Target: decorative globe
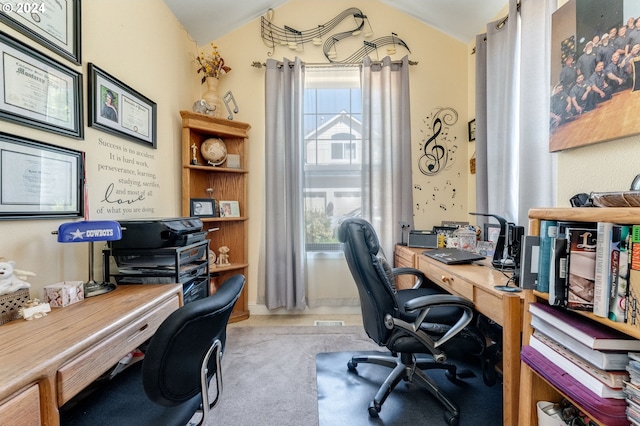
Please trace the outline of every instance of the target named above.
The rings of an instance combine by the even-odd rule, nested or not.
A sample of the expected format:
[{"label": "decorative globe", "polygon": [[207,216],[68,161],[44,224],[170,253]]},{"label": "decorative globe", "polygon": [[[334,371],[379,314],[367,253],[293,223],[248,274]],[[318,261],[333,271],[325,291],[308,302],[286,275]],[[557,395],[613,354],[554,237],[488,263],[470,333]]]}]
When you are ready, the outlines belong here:
[{"label": "decorative globe", "polygon": [[216,138],[211,138],[204,141],[201,146],[201,152],[203,157],[210,165],[215,166],[221,165],[225,161],[227,157],[227,153],[226,146],[223,140]]}]

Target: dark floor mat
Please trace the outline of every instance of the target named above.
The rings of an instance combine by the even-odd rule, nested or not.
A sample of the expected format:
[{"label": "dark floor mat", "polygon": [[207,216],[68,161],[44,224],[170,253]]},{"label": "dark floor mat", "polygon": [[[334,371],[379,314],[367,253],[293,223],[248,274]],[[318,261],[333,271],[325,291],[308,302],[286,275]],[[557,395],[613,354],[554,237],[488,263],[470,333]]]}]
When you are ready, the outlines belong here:
[{"label": "dark floor mat", "polygon": [[[347,363],[355,352],[333,352],[331,353],[320,353],[316,356],[319,426],[349,425],[353,426],[368,425],[386,425],[390,426],[411,425],[446,425],[444,418],[445,408],[430,393],[419,385],[401,381],[384,403],[377,419],[369,417],[368,406],[378,389],[390,372],[389,368],[368,364],[358,364],[356,373],[348,372]],[[475,372],[475,377],[462,379],[459,383],[453,383],[446,378],[444,370],[430,370],[426,373],[439,385],[440,389],[457,403],[461,413],[459,425],[488,426],[502,424],[502,387],[500,382],[494,386],[488,387],[484,384],[479,366],[468,364],[455,363],[460,368],[466,368]]]}]

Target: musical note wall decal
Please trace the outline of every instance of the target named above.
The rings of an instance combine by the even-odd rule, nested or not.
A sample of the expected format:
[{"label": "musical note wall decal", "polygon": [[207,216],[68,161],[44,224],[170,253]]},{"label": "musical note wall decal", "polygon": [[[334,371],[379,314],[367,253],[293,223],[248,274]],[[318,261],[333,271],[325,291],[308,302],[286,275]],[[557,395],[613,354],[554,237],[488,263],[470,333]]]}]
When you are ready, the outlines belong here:
[{"label": "musical note wall decal", "polygon": [[441,107],[436,110],[431,117],[431,122],[426,124],[432,131],[432,135],[420,145],[422,154],[418,160],[418,168],[424,175],[431,176],[436,175],[445,170],[450,169],[455,151],[452,151],[447,145],[452,141],[446,138],[452,125],[458,121],[458,114],[452,107]]}]

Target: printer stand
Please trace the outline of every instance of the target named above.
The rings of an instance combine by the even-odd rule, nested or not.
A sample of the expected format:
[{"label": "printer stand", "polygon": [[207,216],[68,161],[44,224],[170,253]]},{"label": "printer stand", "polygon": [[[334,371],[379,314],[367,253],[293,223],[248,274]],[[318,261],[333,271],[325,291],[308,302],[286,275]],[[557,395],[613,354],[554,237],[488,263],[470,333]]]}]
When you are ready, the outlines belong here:
[{"label": "printer stand", "polygon": [[[109,282],[113,279],[116,284],[160,284],[179,283],[183,285],[184,304],[206,297],[210,294],[209,287],[209,240],[205,239],[198,242],[180,247],[169,247],[149,249],[137,249],[133,248],[121,249],[107,248],[103,249],[104,273],[104,281]],[[117,271],[112,273],[112,260],[114,261]]]}]

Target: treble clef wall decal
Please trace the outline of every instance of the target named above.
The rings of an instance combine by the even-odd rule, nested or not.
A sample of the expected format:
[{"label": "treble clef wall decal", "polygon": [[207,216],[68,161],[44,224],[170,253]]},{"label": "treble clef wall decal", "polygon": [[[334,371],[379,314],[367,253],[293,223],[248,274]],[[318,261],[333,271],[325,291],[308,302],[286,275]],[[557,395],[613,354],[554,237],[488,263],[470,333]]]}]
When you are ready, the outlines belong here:
[{"label": "treble clef wall decal", "polygon": [[431,126],[433,134],[424,143],[422,147],[422,154],[418,161],[419,170],[425,175],[429,176],[433,176],[450,167],[451,163],[449,155],[450,150],[447,146],[446,134],[448,136],[449,127],[457,122],[458,118],[457,112],[453,108],[447,107],[445,108],[439,108],[433,115]]}]

